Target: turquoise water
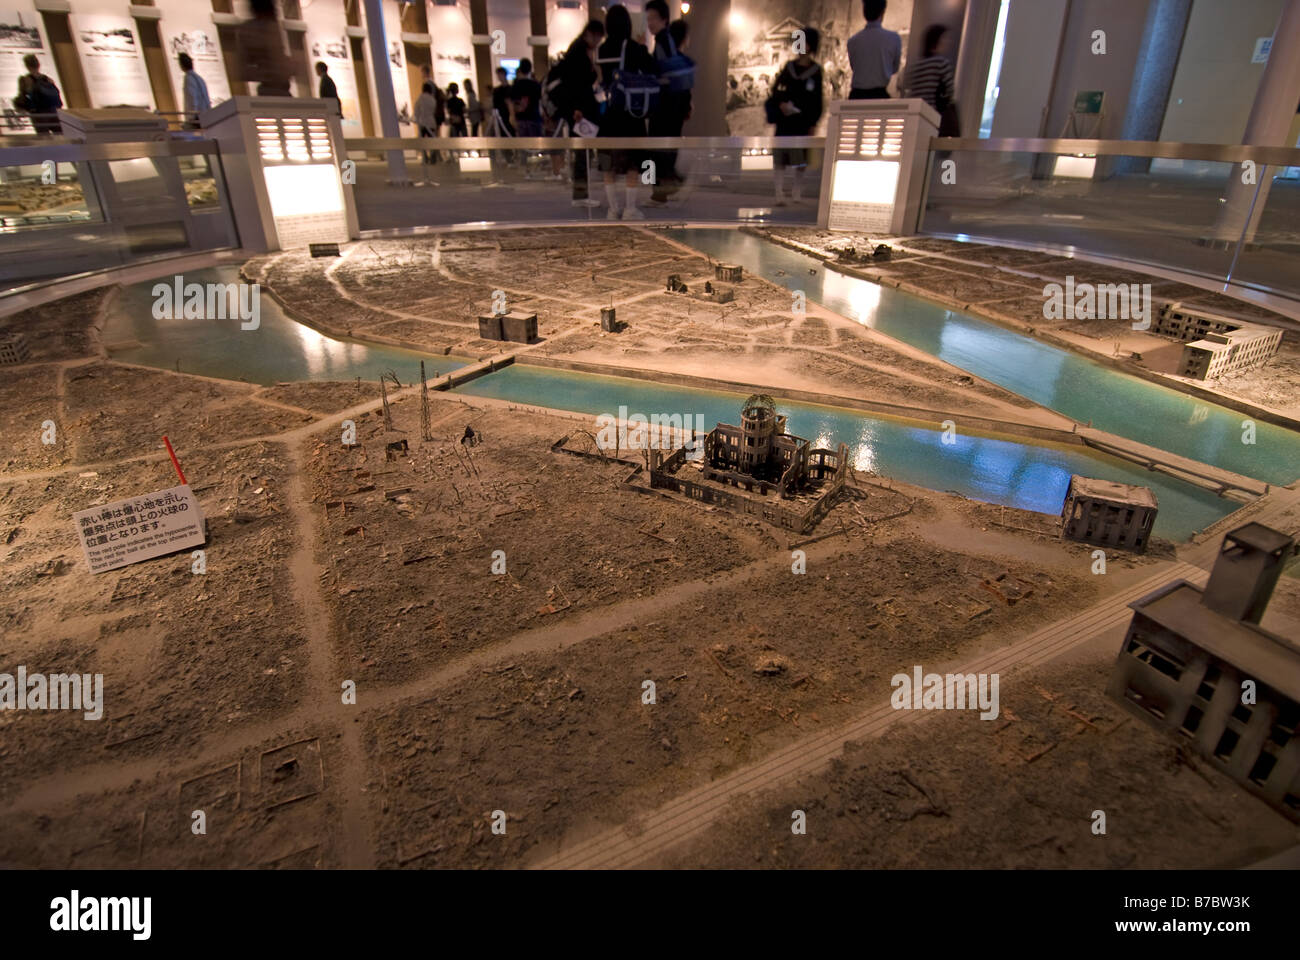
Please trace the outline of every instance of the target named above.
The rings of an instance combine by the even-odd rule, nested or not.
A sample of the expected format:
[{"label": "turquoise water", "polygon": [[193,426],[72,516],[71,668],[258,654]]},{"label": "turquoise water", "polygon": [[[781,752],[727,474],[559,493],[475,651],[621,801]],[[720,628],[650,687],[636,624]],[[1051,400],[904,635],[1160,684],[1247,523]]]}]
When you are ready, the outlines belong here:
[{"label": "turquoise water", "polygon": [[[463,358],[428,355],[393,347],[375,346],[330,337],[287,317],[270,295],[260,296],[260,323],[256,330],[241,330],[241,320],[157,319],[153,316],[154,284],[171,282],[171,277],[125,287],[117,304],[106,319],[103,337],[105,344],[134,340],[141,345],[111,350],[112,359],[167,369],[179,368],[181,372],[269,385],[284,381],[369,379],[376,382],[385,370],[392,369],[404,385],[418,380],[421,359],[430,379],[471,362]],[[238,267],[220,267],[185,272],[184,283],[240,283]]]},{"label": "turquoise water", "polygon": [[[952,445],[943,444],[938,430],[840,408],[784,401],[778,407],[790,417],[789,430],[823,445],[849,444],[856,467],[939,491],[954,491],[973,499],[1057,515],[1072,473],[1150,486],[1161,503],[1155,531],[1170,540],[1183,540],[1237,506],[1195,486],[1080,448],[957,435]],[[381,372],[391,368],[404,384],[415,381],[423,358],[430,376],[456,368],[468,361],[333,339],[287,317],[270,297],[262,297],[259,329],[242,331],[239,321],[157,320],[152,316],[153,282],[127,287],[105,324],[105,341],[139,340],[141,346],[111,351],[116,359],[172,370],[179,358],[181,371],[266,384],[297,380],[377,380]],[[699,415],[708,429],[716,422],[736,422],[743,395],[516,364],[459,388],[457,392],[592,414],[617,414],[623,405],[629,413]],[[186,282],[236,282],[234,267],[186,273]]]},{"label": "turquoise water", "polygon": [[[841,408],[778,399],[778,409],[789,416],[788,431],[824,446],[847,443],[856,469],[870,470],[930,489],[957,492],[972,499],[1059,515],[1071,473],[1151,487],[1160,505],[1154,531],[1167,539],[1181,541],[1239,506],[1199,487],[1076,447],[1030,444],[998,439],[957,435],[952,445],[943,444],[940,431]],[[618,415],[620,405],[647,418],[652,414],[700,415],[709,429],[717,422],[737,423],[744,395],[516,364],[458,388],[456,392],[593,414]]]},{"label": "turquoise water", "polygon": [[733,229],[680,229],[670,235],[718,259],[743,264],[746,270],[787,288],[805,290],[808,299],[928,353],[944,361],[1078,421],[1126,438],[1282,486],[1300,477],[1300,433],[1256,420],[1256,442],[1252,445],[1241,442],[1246,415],[1112,369],[1088,359],[993,324],[895,290],[830,270],[813,258]]}]

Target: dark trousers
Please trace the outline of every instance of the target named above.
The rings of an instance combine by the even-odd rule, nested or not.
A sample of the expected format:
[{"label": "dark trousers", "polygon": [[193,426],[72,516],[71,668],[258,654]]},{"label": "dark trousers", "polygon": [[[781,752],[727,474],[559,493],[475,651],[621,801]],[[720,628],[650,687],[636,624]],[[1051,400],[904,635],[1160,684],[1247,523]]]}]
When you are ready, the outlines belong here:
[{"label": "dark trousers", "polygon": [[589,195],[588,174],[588,152],[585,148],[572,151],[572,200],[587,200]]},{"label": "dark trousers", "polygon": [[886,87],[877,87],[875,88],[853,88],[850,93],[849,100],[875,99],[889,99],[890,97]]}]

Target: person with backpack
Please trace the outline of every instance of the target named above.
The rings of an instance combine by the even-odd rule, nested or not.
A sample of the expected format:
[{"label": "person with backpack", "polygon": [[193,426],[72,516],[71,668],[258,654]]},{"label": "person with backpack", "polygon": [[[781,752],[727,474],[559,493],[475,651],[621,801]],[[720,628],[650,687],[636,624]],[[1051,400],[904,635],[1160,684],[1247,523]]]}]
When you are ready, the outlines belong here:
[{"label": "person with backpack", "polygon": [[[595,95],[599,79],[595,60],[596,52],[605,36],[605,28],[599,19],[591,19],[583,31],[569,46],[548,75],[543,101],[544,111],[552,113],[557,123],[557,136],[593,136],[597,131],[597,122],[600,118],[600,105]],[[572,205],[578,207],[598,207],[600,202],[589,197],[587,149],[572,150]]]},{"label": "person with backpack", "polygon": [[[657,104],[660,88],[655,61],[645,46],[632,38],[632,23],[628,9],[619,3],[607,8],[605,21],[606,38],[597,51],[601,88],[596,97],[605,99],[598,137],[646,137],[647,119]],[[599,151],[598,160],[603,177],[608,205],[608,219],[639,220],[645,217],[636,204],[641,165],[647,156],[645,151],[621,149]],[[620,205],[616,182],[618,175],[625,176],[624,203]]]},{"label": "person with backpack", "polygon": [[448,85],[445,106],[448,122],[448,136],[453,137],[463,137],[468,136],[467,119],[466,115],[467,110],[465,102],[459,95],[459,86],[453,82]]},{"label": "person with backpack", "polygon": [[[695,67],[694,61],[683,52],[688,42],[688,26],[685,20],[678,19],[655,33],[655,56],[662,88],[658,106],[649,118],[649,135],[653,137],[680,137],[685,122],[690,117]],[[677,170],[678,150],[656,151],[654,156],[656,167],[656,184],[650,199],[656,203],[667,203],[669,193],[681,188],[682,178]],[[666,17],[660,17],[660,9],[666,11],[665,0],[649,0],[646,10],[648,24],[654,18],[658,23],[666,23]]]},{"label": "person with backpack", "polygon": [[18,94],[13,101],[15,108],[29,115],[35,132],[39,134],[61,134],[62,130],[56,111],[64,105],[56,83],[40,71],[39,59],[31,53],[22,58],[28,72],[19,77]]},{"label": "person with backpack", "polygon": [[520,60],[514,81],[510,89],[510,96],[514,109],[516,134],[520,137],[539,137],[543,135],[541,108],[541,86],[532,76],[533,63],[528,57]]},{"label": "person with backpack", "polygon": [[[806,44],[805,52],[785,64],[774,81],[772,91],[764,106],[768,121],[774,124],[776,136],[808,136],[817,125],[823,111],[823,75],[821,65],[814,59],[820,44],[820,31],[808,26],[804,31]],[[807,164],[807,148],[776,148],[774,152],[774,173],[775,205],[784,205],[783,184],[786,168],[794,168],[791,198],[796,203],[802,199],[802,177]]]}]

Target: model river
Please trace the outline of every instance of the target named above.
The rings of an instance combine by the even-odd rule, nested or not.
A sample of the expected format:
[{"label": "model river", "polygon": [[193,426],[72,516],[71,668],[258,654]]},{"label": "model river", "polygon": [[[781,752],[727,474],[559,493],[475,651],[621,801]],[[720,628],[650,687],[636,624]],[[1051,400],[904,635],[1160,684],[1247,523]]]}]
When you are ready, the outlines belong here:
[{"label": "model river", "polygon": [[669,235],[717,259],[734,262],[776,284],[805,291],[807,298],[999,386],[1087,425],[1161,449],[1271,483],[1286,485],[1300,476],[1300,434],[1271,424],[1256,422],[1256,444],[1242,443],[1244,414],[1135,377],[1027,336],[893,289],[827,269],[821,261],[751,235],[724,229],[672,229]]},{"label": "model river", "polygon": [[[1161,503],[1155,531],[1167,539],[1182,540],[1234,509],[1237,505],[1197,486],[1077,446],[1023,442],[959,434],[947,445],[936,429],[838,407],[781,400],[791,432],[823,443],[846,442],[858,467],[934,490],[954,492],[973,499],[1050,514],[1058,514],[1071,473],[1147,485]],[[267,384],[293,380],[374,380],[391,368],[405,385],[417,380],[422,359],[431,378],[468,362],[465,358],[443,357],[331,338],[286,317],[271,297],[261,299],[260,327],[255,331],[241,331],[238,320],[204,322],[153,318],[151,282],[128,287],[107,320],[103,336],[114,359],[195,374]],[[464,385],[456,392],[590,414],[628,412],[701,415],[705,423],[735,422],[743,395],[517,364]],[[889,309],[947,314],[954,324],[970,320],[892,291],[883,291],[891,301]],[[231,283],[239,281],[237,267],[187,273],[187,281]],[[1203,422],[1181,425],[1183,431],[1201,430]]]}]

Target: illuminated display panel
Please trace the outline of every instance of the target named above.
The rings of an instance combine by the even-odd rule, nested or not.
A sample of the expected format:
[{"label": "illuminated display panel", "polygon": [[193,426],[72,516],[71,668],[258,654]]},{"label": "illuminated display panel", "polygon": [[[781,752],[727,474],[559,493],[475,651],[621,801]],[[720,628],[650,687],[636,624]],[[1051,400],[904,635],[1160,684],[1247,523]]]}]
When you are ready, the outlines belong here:
[{"label": "illuminated display panel", "polygon": [[830,229],[888,232],[891,228],[900,168],[899,162],[880,160],[837,160],[834,165],[831,188],[829,222]]},{"label": "illuminated display panel", "polygon": [[288,248],[312,242],[346,241],[348,237],[344,202],[338,169],[330,163],[296,163],[264,167],[264,177],[281,248]]}]

